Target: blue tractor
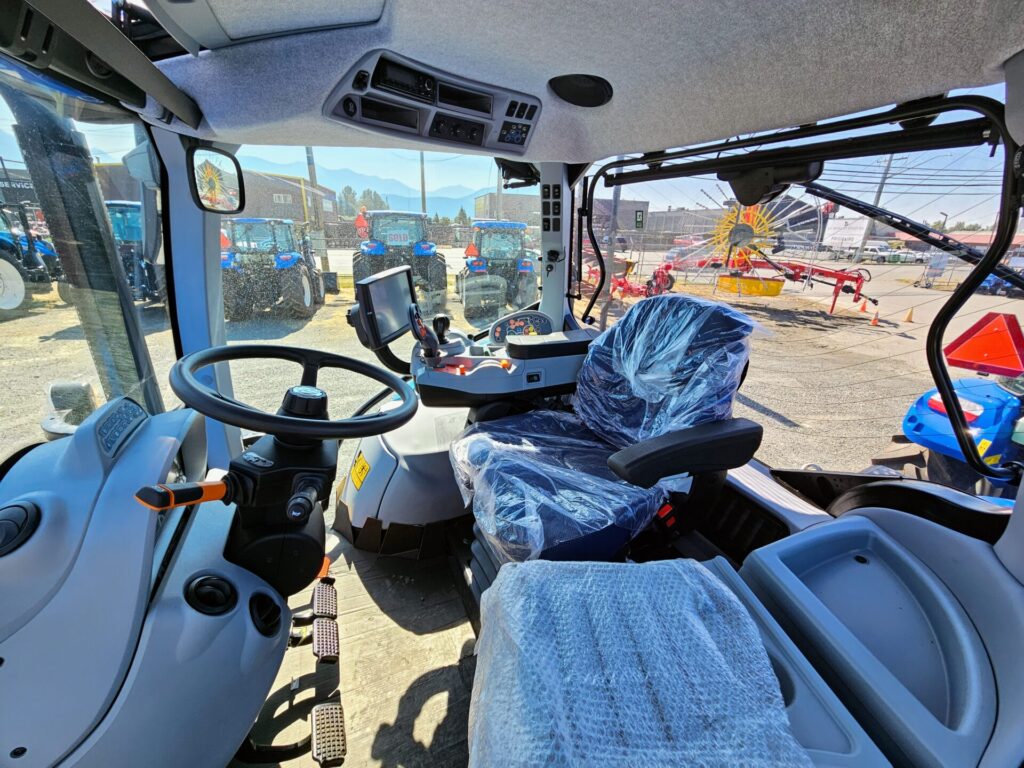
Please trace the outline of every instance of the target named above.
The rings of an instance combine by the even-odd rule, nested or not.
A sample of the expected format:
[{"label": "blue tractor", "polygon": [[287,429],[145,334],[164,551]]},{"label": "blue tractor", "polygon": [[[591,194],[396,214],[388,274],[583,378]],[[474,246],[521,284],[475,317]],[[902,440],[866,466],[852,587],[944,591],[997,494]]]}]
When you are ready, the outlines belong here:
[{"label": "blue tractor", "polygon": [[539,255],[525,246],[526,223],[490,220],[474,220],[471,243],[467,246],[465,266],[456,279],[456,290],[462,301],[466,319],[504,314],[506,307],[517,309],[531,305],[539,299],[538,273]]},{"label": "blue tractor", "polygon": [[142,217],[142,203],[137,201],[109,200],[104,202],[111,224],[114,240],[123,264],[127,280],[133,296],[136,300],[149,301],[159,301],[164,299],[164,276],[162,267],[156,264],[155,254],[147,253],[144,239]]},{"label": "blue tractor", "polygon": [[[21,306],[29,294],[42,291],[49,292],[52,281],[57,280],[59,289],[64,283],[59,259],[51,243],[33,235],[23,204],[0,204],[0,310],[13,310]],[[66,299],[65,292],[61,290],[61,298]]]},{"label": "blue tractor", "polygon": [[365,223],[365,229],[357,219],[357,225],[365,239],[360,243],[359,250],[353,254],[353,277],[356,282],[388,269],[406,265],[411,267],[417,302],[424,313],[435,313],[445,310],[447,291],[447,267],[444,255],[437,251],[436,244],[428,239],[426,213],[383,210],[362,212],[361,217]]},{"label": "blue tractor", "polygon": [[221,237],[221,263],[223,279],[223,300],[226,319],[233,321],[247,319],[257,310],[278,308],[295,317],[311,318],[325,302],[325,296],[323,276],[306,237],[296,237],[296,226],[292,220],[264,218],[230,218],[223,221]]}]

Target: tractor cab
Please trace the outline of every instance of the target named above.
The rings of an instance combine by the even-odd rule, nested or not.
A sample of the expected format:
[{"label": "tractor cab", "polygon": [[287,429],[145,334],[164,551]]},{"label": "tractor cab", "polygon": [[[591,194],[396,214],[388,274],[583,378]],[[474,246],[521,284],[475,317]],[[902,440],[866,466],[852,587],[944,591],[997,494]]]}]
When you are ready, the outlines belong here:
[{"label": "tractor cab", "polygon": [[[1024,396],[1024,279],[1006,255],[1021,247],[1024,32],[1016,2],[948,3],[929,17],[929,46],[919,45],[921,10],[913,4],[844,4],[798,1],[790,13],[753,13],[738,3],[648,4],[632,14],[613,3],[554,3],[502,25],[504,9],[471,0],[275,3],[266,0],[116,1],[107,13],[95,0],[5,0],[0,18],[0,192],[27,202],[0,206],[0,765],[12,768],[414,766],[756,766],[1018,768],[1024,760]],[[869,258],[877,242],[935,255],[927,265]],[[629,57],[595,54],[612,29]],[[51,263],[29,226],[47,224]],[[743,50],[726,67],[710,51]]]},{"label": "tractor cab", "polygon": [[534,304],[539,297],[539,260],[537,252],[526,249],[525,236],[527,227],[526,223],[488,220],[474,220],[472,226],[472,239],[465,251],[465,265],[456,279],[456,291],[459,295],[467,318],[496,317],[505,313],[506,308],[519,309]]},{"label": "tractor cab", "polygon": [[437,245],[429,239],[426,214],[422,213],[385,210],[361,212],[362,221],[356,220],[357,232],[365,233],[366,239],[360,243],[359,252],[353,254],[352,270],[354,282],[403,264],[411,267],[419,299],[428,311],[441,311],[445,308],[447,288],[447,267],[445,256],[437,251]]}]

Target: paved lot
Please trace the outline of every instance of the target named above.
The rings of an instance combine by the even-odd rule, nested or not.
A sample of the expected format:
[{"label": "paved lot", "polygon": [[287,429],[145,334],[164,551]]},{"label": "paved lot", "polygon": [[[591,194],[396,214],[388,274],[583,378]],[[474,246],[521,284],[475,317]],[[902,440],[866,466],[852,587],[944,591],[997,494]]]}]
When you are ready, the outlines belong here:
[{"label": "paved lot", "polygon": [[[868,265],[874,277],[866,290],[879,300],[879,326],[870,326],[871,312],[861,313],[848,297],[841,298],[835,315],[827,314],[831,291],[820,285],[809,291],[791,283],[777,298],[741,298],[717,295],[752,315],[763,327],[754,340],[750,372],[735,412],[762,422],[767,432],[760,457],[774,466],[797,466],[812,462],[835,469],[856,470],[867,466],[871,457],[883,451],[913,399],[932,386],[923,351],[928,325],[949,293],[912,286],[922,267],[913,265]],[[61,305],[55,293],[37,298],[28,309],[0,319],[4,340],[1,350],[5,386],[0,395],[0,437],[8,450],[41,437],[39,422],[45,414],[44,393],[49,382],[60,379],[90,379],[98,387],[88,349],[75,308]],[[251,320],[226,325],[229,341],[282,344],[317,348],[370,360],[374,357],[360,346],[344,317],[352,298],[347,288],[313,318],[302,322],[269,311]],[[233,366],[237,397],[262,408],[277,409],[284,390],[299,379],[298,367],[287,362],[247,362]],[[173,359],[172,339],[161,305],[139,309],[153,360],[167,401],[174,402],[165,380]],[[330,393],[332,414],[347,414],[377,389],[373,383],[338,372],[326,372],[323,383]],[[948,339],[991,309],[1021,314],[1021,302],[1003,297],[975,296],[954,323]],[[713,288],[702,278],[697,284],[678,284],[676,289],[709,296]],[[331,266],[343,273],[351,259],[349,251],[332,251]],[[467,327],[458,302],[449,301],[454,327]],[[450,276],[459,266],[461,251],[449,248]],[[902,322],[909,308],[914,312],[913,323]]]}]

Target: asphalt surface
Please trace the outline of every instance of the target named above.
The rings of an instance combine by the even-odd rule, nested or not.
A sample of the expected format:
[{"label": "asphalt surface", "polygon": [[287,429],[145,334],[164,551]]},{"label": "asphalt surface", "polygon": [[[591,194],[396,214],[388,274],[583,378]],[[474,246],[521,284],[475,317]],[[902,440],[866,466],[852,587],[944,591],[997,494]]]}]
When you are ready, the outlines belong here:
[{"label": "asphalt surface", "polygon": [[[736,405],[735,414],[752,418],[765,426],[765,439],[758,457],[774,466],[800,466],[811,463],[839,470],[863,470],[874,456],[885,450],[911,402],[932,385],[923,352],[928,326],[949,292],[912,286],[923,270],[920,265],[868,265],[873,278],[865,291],[878,300],[879,325],[871,325],[874,308],[862,313],[848,296],[841,297],[835,314],[828,314],[831,289],[788,283],[781,297],[763,298],[715,295],[751,315],[762,326],[753,339],[750,370]],[[0,347],[4,378],[0,396],[0,435],[6,456],[19,446],[41,439],[40,422],[47,412],[45,392],[49,383],[59,380],[88,381],[102,395],[76,308],[61,304],[55,292],[36,297],[26,308],[0,315],[4,341]],[[373,355],[360,346],[345,317],[353,299],[347,283],[341,295],[328,296],[328,304],[309,320],[296,320],[270,310],[244,322],[227,322],[229,343],[266,343],[315,348],[372,361]],[[236,398],[263,409],[276,410],[287,387],[299,382],[299,366],[281,361],[250,361],[232,365]],[[140,320],[167,404],[177,403],[166,382],[174,358],[173,344],[163,305],[138,306]],[[325,371],[320,383],[330,394],[332,415],[348,414],[380,388],[376,383],[341,371]],[[975,295],[958,315],[946,337],[949,341],[989,310],[1021,314],[1021,300]],[[676,290],[712,296],[707,274],[677,283]],[[352,261],[350,251],[331,251],[331,267],[344,274]],[[454,328],[469,328],[456,299],[447,303]],[[443,249],[450,262],[450,279],[461,265],[461,249]],[[913,309],[913,322],[904,322],[908,309]]]}]

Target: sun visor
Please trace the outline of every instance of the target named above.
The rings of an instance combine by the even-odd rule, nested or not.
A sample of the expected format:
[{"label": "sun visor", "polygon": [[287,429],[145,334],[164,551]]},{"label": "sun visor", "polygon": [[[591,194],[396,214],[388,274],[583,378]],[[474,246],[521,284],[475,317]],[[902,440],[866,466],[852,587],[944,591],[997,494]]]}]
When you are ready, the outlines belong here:
[{"label": "sun visor", "polygon": [[1004,68],[1006,91],[1005,97],[1006,107],[1005,119],[1007,126],[1015,141],[1019,144],[1024,144],[1024,50],[1005,61]]}]

